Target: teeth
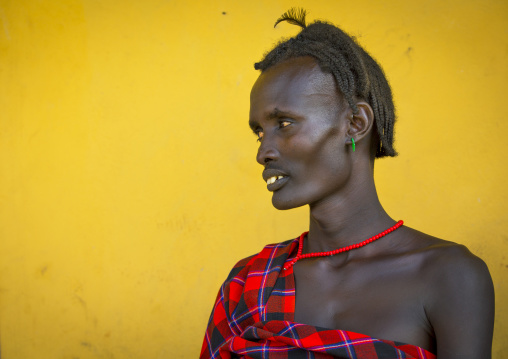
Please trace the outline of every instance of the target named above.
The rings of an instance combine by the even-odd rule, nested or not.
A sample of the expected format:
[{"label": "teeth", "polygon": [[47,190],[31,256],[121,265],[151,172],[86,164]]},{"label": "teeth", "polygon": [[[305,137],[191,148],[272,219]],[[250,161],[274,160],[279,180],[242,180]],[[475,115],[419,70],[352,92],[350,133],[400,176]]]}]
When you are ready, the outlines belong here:
[{"label": "teeth", "polygon": [[273,183],[277,180],[281,179],[285,176],[272,176],[274,177],[270,177],[266,182],[268,186],[269,185]]}]

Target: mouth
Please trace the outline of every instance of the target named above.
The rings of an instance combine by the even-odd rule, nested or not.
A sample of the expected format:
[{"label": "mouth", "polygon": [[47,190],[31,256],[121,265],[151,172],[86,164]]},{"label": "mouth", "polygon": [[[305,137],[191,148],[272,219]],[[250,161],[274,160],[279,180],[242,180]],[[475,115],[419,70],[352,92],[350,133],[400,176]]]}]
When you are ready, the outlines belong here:
[{"label": "mouth", "polygon": [[287,175],[283,172],[279,170],[273,169],[265,169],[263,172],[263,178],[266,182],[268,191],[275,191],[279,189],[289,180],[289,176]]},{"label": "mouth", "polygon": [[266,181],[267,185],[270,185],[274,183],[278,180],[280,180],[284,178],[286,176],[273,176],[269,178]]},{"label": "mouth", "polygon": [[266,181],[267,185],[267,189],[270,191],[275,191],[279,189],[288,181],[289,177],[287,176],[272,176]]}]

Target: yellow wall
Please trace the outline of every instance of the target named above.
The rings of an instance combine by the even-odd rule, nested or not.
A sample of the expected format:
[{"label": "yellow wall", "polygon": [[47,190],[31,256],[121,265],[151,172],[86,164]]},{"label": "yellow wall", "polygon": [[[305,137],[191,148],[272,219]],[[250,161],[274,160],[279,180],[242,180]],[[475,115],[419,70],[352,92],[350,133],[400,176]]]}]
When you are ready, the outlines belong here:
[{"label": "yellow wall", "polygon": [[250,88],[257,76],[252,64],[280,37],[295,34],[298,29],[285,23],[273,30],[274,20],[292,5],[302,5],[310,10],[309,19],[324,18],[339,24],[359,39],[384,67],[393,86],[399,117],[397,132],[398,158],[378,161],[376,174],[381,200],[393,217],[404,219],[409,226],[446,239],[463,243],[488,263],[495,283],[497,304],[494,358],[506,358],[508,329],[508,243],[506,165],[508,124],[506,117],[508,2],[499,0],[365,1],[207,1],[119,0],[0,0],[0,340],[2,358],[192,358],[198,355],[208,316],[219,286],[236,260],[260,250],[264,244],[292,238],[307,228],[307,209],[279,212],[272,208],[255,157],[257,143],[247,127]]}]

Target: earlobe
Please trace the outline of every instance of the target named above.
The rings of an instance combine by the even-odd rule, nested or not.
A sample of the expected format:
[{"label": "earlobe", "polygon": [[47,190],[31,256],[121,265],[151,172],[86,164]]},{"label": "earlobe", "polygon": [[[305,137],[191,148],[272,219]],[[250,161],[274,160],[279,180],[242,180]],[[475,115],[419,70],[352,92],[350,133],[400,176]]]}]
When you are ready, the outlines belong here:
[{"label": "earlobe", "polygon": [[373,111],[371,107],[367,102],[362,101],[357,103],[358,111],[355,113],[351,110],[348,117],[349,120],[348,129],[346,133],[347,143],[351,143],[351,139],[354,138],[355,143],[358,143],[369,134],[372,129],[374,122],[374,116]]}]

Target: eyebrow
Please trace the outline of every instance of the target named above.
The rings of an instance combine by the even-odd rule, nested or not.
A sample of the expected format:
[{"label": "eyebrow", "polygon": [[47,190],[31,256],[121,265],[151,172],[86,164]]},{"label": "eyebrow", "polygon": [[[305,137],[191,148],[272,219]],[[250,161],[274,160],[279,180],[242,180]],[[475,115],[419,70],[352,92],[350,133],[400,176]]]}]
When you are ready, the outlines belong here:
[{"label": "eyebrow", "polygon": [[[299,116],[289,111],[284,111],[277,108],[274,108],[267,116],[268,119],[271,120],[277,119],[282,117],[286,117],[298,118]],[[249,125],[252,130],[255,131],[257,126],[259,125],[257,121],[249,120]]]}]

